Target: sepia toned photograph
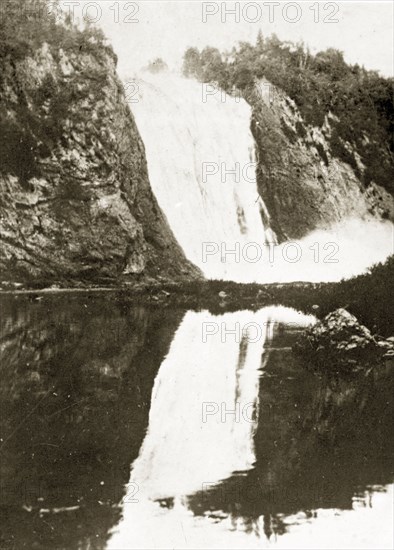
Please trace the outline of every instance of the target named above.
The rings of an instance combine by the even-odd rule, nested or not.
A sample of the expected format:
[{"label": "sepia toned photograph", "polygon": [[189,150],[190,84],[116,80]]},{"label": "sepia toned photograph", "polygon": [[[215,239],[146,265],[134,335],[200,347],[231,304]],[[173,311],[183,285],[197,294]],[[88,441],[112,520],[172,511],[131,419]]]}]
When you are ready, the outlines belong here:
[{"label": "sepia toned photograph", "polygon": [[0,550],[394,550],[394,5],[392,0],[285,1],[114,0],[0,0]]}]

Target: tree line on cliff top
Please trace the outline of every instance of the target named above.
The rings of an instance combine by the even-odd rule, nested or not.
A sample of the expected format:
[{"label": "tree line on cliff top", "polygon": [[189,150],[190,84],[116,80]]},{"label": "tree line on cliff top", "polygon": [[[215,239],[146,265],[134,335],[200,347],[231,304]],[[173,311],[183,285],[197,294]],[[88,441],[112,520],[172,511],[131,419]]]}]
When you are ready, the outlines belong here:
[{"label": "tree line on cliff top", "polygon": [[[274,35],[264,38],[260,32],[255,45],[243,41],[230,51],[220,52],[217,48],[207,47],[200,51],[196,48],[189,48],[183,57],[183,74],[206,83],[214,83],[229,94],[238,89],[247,98],[246,90],[257,82],[265,80],[284,91],[296,104],[306,124],[321,127],[327,115],[331,115],[332,132],[329,139],[332,155],[350,164],[366,186],[373,180],[394,194],[394,133],[393,79],[381,77],[377,71],[369,71],[358,65],[350,65],[345,62],[342,52],[331,48],[313,55],[303,43],[282,42]],[[365,167],[361,175],[355,155],[359,155],[362,163]]]}]

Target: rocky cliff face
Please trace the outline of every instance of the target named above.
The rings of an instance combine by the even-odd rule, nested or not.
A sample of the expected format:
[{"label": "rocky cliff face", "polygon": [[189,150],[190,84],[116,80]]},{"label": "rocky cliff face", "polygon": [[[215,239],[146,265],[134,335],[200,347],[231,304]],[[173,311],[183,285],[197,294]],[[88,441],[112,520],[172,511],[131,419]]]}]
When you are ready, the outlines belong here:
[{"label": "rocky cliff face", "polygon": [[113,284],[127,281],[193,278],[200,277],[199,271],[187,261],[151,191],[143,145],[116,73],[116,59],[111,50],[96,43],[94,35],[80,44],[69,46],[66,32],[64,44],[43,42],[33,53],[18,57],[13,50],[1,51],[0,118],[2,128],[0,180],[0,281],[10,280],[33,284]]},{"label": "rocky cliff face", "polygon": [[[258,188],[270,214],[272,227],[281,240],[303,237],[312,230],[319,228],[324,229],[348,217],[387,219],[394,220],[394,197],[382,187],[373,182],[366,186],[361,182],[364,167],[356,152],[349,149],[349,158],[356,158],[356,166],[332,156],[328,142],[332,132],[331,121],[327,116],[323,128],[318,128],[305,123],[295,103],[279,89],[267,83],[245,92],[245,97],[252,107],[252,131],[256,142],[257,160],[257,178]],[[350,148],[350,144],[343,143],[344,150]]]}]

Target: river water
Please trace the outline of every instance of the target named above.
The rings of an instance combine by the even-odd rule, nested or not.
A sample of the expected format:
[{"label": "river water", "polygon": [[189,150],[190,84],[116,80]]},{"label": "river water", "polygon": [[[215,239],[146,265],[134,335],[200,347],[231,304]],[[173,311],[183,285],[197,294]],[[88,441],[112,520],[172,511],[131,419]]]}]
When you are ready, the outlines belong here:
[{"label": "river water", "polygon": [[281,306],[215,315],[207,311],[193,311],[116,303],[112,294],[77,294],[61,295],[11,295],[1,297],[1,382],[0,463],[1,548],[75,549],[228,548],[393,548],[392,422],[393,404],[393,374],[383,369],[360,380],[325,380],[306,370],[293,355],[290,348],[303,328],[314,322],[314,318]]}]

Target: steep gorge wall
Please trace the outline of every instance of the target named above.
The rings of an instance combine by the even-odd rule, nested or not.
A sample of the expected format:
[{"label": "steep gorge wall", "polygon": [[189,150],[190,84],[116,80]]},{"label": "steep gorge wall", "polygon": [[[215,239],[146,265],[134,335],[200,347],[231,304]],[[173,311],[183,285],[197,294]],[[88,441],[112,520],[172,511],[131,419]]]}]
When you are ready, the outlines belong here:
[{"label": "steep gorge wall", "polygon": [[34,52],[20,58],[12,51],[1,52],[0,95],[1,149],[0,188],[0,281],[16,281],[33,284],[113,284],[127,281],[193,278],[200,277],[200,272],[186,259],[157,203],[150,186],[143,144],[116,73],[116,59],[110,48],[100,46],[92,36],[84,46],[61,49],[56,41],[43,43]]},{"label": "steep gorge wall", "polygon": [[331,120],[327,116],[322,129],[305,124],[296,105],[283,91],[267,83],[245,91],[245,98],[252,106],[252,132],[256,142],[257,164],[256,173],[258,188],[270,214],[272,227],[280,240],[302,238],[311,231],[317,229],[327,229],[334,224],[350,217],[361,219],[388,219],[394,222],[394,198],[390,193],[373,181],[366,187],[356,172],[362,173],[364,167],[354,151],[350,151],[358,161],[356,169],[346,162],[332,155],[328,141],[332,131]]}]

